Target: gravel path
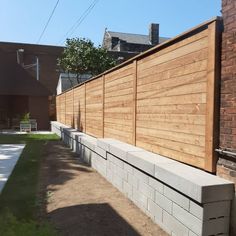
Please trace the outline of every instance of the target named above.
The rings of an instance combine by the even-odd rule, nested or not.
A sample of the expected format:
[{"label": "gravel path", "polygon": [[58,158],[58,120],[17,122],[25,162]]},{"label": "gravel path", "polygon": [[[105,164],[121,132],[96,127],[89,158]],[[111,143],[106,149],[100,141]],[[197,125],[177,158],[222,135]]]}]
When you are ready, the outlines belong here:
[{"label": "gravel path", "polygon": [[147,236],[154,235],[162,236],[167,235],[148,217],[143,213],[129,200],[99,174],[95,171],[79,160],[78,155],[74,154],[60,142],[49,142],[45,147],[44,159],[42,164],[41,173],[40,193],[43,194],[46,200],[42,213],[43,217],[47,217],[55,226],[62,235],[95,236],[121,236],[130,235],[134,236],[143,235]]}]

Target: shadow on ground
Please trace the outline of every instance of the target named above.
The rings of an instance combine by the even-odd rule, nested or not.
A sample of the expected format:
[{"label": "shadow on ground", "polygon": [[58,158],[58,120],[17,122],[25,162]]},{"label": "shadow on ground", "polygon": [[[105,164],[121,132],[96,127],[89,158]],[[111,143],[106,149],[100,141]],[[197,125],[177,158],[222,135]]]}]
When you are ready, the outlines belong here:
[{"label": "shadow on ground", "polygon": [[[59,225],[55,224],[59,232],[60,232],[64,235],[99,236],[127,236],[125,235],[134,236],[139,236],[140,234],[117,213],[109,204],[105,203],[99,204],[89,204],[73,206],[63,208],[55,210],[48,214],[48,217],[52,217],[54,222],[62,222],[64,223]],[[70,215],[70,217],[65,218],[65,215]]]},{"label": "shadow on ground", "polygon": [[[78,175],[78,172],[90,172],[90,170],[86,167],[90,167],[88,165],[80,160],[78,154],[72,152],[69,148],[65,146],[62,142],[58,141],[59,142],[50,142],[45,146],[44,155],[44,159],[47,159],[44,165],[42,165],[42,172],[46,173],[44,172],[50,171],[45,176],[49,177],[47,183],[52,187],[55,185],[62,185],[73,178]],[[69,151],[70,155],[67,155]],[[51,172],[50,169],[54,169]]]}]

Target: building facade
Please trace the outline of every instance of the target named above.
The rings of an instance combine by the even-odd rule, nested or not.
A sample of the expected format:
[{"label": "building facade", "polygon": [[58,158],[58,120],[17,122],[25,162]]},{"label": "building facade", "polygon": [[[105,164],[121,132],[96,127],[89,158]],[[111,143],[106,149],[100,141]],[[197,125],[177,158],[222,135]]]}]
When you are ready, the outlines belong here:
[{"label": "building facade", "polygon": [[122,62],[140,53],[145,51],[158,44],[162,43],[167,40],[170,38],[168,38],[159,36],[159,24],[156,24],[152,23],[149,28],[149,34],[147,35],[135,34],[129,33],[125,33],[109,31],[106,29],[104,34],[102,46],[104,48],[109,52],[109,54],[119,62]]}]

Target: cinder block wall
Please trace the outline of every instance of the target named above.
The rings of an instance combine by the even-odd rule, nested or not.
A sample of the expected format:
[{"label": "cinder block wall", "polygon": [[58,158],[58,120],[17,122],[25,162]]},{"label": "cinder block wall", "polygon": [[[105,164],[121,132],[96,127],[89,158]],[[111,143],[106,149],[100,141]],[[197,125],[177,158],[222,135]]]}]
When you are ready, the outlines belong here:
[{"label": "cinder block wall", "polygon": [[[221,70],[221,92],[220,125],[220,147],[227,150],[231,151],[236,152],[236,0],[222,0],[222,10],[224,29],[222,40]],[[221,155],[218,161],[217,168],[217,174],[223,178],[228,179],[232,181],[236,184],[236,158],[229,157],[225,155]],[[236,235],[236,200],[235,200],[232,209],[231,235]]]},{"label": "cinder block wall", "polygon": [[88,163],[139,207],[145,213],[149,216],[162,228],[171,236],[228,236],[229,228],[230,206],[233,195],[233,183],[184,164],[120,141],[109,138],[95,138],[86,134],[64,125],[58,122],[51,122],[52,131],[61,137],[63,141],[73,149],[84,161]]}]

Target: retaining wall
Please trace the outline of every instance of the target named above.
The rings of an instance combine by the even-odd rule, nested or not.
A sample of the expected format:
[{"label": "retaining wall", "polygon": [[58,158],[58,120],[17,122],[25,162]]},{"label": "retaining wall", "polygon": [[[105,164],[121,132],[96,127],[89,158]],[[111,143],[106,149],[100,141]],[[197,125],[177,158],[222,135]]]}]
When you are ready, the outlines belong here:
[{"label": "retaining wall", "polygon": [[52,131],[61,137],[63,141],[73,149],[84,161],[88,163],[139,207],[170,235],[187,236],[204,236],[229,235],[230,207],[234,192],[234,184],[228,181],[200,170],[156,154],[149,152],[134,146],[117,140],[106,138],[95,138],[64,125],[58,122],[51,122]]}]

